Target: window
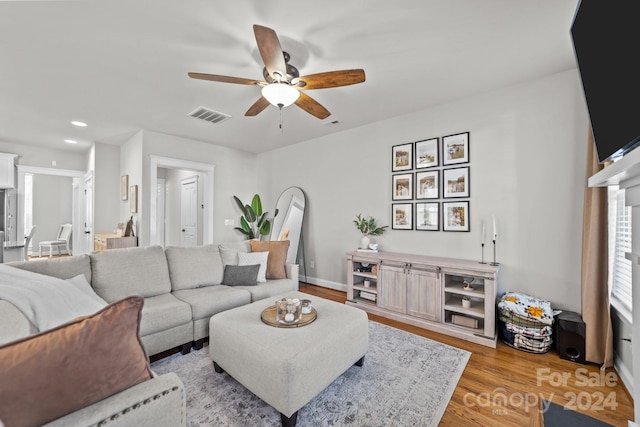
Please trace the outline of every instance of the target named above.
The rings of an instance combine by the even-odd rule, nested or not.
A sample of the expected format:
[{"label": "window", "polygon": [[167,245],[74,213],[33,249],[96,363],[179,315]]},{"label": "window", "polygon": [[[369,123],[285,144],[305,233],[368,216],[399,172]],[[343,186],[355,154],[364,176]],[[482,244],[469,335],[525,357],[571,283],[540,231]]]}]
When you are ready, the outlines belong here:
[{"label": "window", "polygon": [[631,251],[632,226],[631,207],[625,205],[625,191],[621,190],[617,187],[609,187],[608,193],[609,243],[609,288],[611,292],[612,303],[619,308],[621,307],[629,311],[629,315],[632,310],[632,296],[631,263],[626,257],[626,253]]}]

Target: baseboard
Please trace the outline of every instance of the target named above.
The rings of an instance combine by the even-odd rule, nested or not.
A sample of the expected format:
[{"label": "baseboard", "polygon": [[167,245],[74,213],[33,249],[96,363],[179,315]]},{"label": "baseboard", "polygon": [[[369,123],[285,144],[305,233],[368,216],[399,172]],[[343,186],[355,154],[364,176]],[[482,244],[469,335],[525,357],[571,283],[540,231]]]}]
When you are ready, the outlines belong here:
[{"label": "baseboard", "polygon": [[346,292],[346,284],[339,283],[326,280],[314,277],[302,275],[300,278],[301,282],[303,277],[306,283],[335,290]]},{"label": "baseboard", "polygon": [[623,384],[631,396],[634,396],[633,375],[625,365],[621,362],[620,358],[614,355],[614,367],[616,370],[620,379],[622,380]]}]

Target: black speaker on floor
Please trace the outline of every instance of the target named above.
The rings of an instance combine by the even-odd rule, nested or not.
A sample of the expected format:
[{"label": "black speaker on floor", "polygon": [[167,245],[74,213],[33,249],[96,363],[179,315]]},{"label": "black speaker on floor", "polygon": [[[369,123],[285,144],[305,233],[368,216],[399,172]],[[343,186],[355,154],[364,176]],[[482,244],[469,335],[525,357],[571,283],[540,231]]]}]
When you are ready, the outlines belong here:
[{"label": "black speaker on floor", "polygon": [[578,313],[568,311],[564,311],[555,316],[555,330],[554,332],[557,351],[561,359],[570,360],[582,364],[586,363],[585,356],[585,348],[586,326],[581,317]]}]

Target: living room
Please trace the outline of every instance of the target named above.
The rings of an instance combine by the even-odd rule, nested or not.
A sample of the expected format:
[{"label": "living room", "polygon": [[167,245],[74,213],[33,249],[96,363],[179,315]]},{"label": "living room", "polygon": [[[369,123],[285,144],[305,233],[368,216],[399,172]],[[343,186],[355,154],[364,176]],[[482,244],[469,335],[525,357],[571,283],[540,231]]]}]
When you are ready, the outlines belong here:
[{"label": "living room", "polygon": [[[248,201],[256,192],[261,195],[266,210],[272,211],[280,192],[293,185],[304,190],[308,201],[304,227],[304,282],[340,291],[346,291],[347,269],[345,254],[357,247],[360,235],[352,222],[357,214],[371,215],[390,229],[375,239],[381,251],[396,252],[480,261],[483,223],[490,229],[494,216],[498,227],[494,259],[501,264],[499,293],[510,291],[525,293],[550,301],[554,309],[581,312],[582,220],[587,171],[589,119],[579,73],[575,63],[559,61],[555,71],[542,75],[528,75],[493,83],[492,88],[469,94],[464,92],[424,108],[412,109],[342,130],[338,123],[331,132],[284,144],[250,150],[248,138],[238,133],[221,145],[145,127],[118,138],[118,143],[96,140],[87,148],[43,146],[39,143],[0,134],[0,152],[18,154],[17,165],[38,168],[92,172],[94,183],[93,233],[112,231],[117,223],[126,221],[133,215],[139,247],[157,242],[151,172],[153,159],[213,166],[210,227],[203,231],[202,243],[219,243],[243,240],[243,236],[234,229],[241,217],[232,196]],[[471,177],[469,232],[392,230],[392,146],[469,131],[469,161]],[[271,141],[286,137],[293,122],[317,120],[292,106],[284,108],[281,116],[275,107],[256,118],[261,126],[268,122],[264,139]],[[577,0],[561,8],[566,13],[552,22],[560,28],[543,29],[563,38],[558,41],[572,55],[569,28]],[[614,343],[617,371],[632,372],[628,329],[625,325]],[[338,102],[342,104],[366,95],[368,85],[377,84],[376,69],[367,69],[366,83],[332,91],[350,91]],[[128,185],[138,185],[139,202],[137,212],[132,215],[129,201],[121,201],[120,178],[128,174]],[[232,65],[216,66],[217,58],[204,69],[187,70],[237,75]],[[414,97],[429,97],[424,80],[412,87]],[[236,38],[246,35],[251,42],[251,21],[232,32]],[[341,68],[361,66],[357,55],[341,60]],[[238,110],[232,120],[242,121],[245,128],[254,124]],[[484,246],[484,261],[494,260],[493,244]],[[215,90],[217,83],[201,82],[195,90]],[[248,108],[257,94],[242,95],[244,108]],[[377,118],[385,108],[384,100],[373,106]],[[504,62],[526,61],[527,51],[518,56]],[[323,102],[330,110],[340,111],[337,104]],[[473,68],[480,64],[453,64],[451,69],[461,66]],[[631,376],[624,383],[631,389]],[[223,88],[232,92],[241,87]]]}]

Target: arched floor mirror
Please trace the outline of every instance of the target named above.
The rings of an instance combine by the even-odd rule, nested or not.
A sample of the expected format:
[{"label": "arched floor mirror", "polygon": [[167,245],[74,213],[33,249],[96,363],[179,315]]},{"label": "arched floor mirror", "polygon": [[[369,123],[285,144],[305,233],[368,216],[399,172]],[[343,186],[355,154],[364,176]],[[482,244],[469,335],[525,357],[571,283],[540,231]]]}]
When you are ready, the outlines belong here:
[{"label": "arched floor mirror", "polygon": [[276,209],[278,209],[278,215],[274,218],[270,240],[290,240],[290,245],[287,256],[287,263],[297,263],[302,265],[306,277],[306,268],[304,264],[304,249],[302,231],[306,201],[306,197],[302,189],[298,187],[289,187],[282,192],[276,203]]}]

